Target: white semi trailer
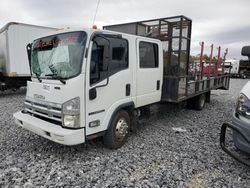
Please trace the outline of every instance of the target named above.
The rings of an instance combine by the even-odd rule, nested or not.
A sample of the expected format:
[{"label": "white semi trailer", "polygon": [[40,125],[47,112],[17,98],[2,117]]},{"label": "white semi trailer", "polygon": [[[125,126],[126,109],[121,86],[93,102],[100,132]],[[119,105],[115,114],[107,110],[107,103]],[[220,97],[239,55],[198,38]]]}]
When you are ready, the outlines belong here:
[{"label": "white semi trailer", "polygon": [[238,74],[239,68],[239,60],[225,60],[225,68],[224,72],[230,74],[228,73],[233,74]]},{"label": "white semi trailer", "polygon": [[225,71],[223,72],[228,73],[230,73],[232,77],[240,77],[239,69],[240,65],[240,61],[238,60],[226,60],[225,63]]},{"label": "white semi trailer", "polygon": [[[66,145],[73,145],[83,143],[87,140],[102,136],[107,147],[112,148],[118,148],[124,144],[132,127],[136,124],[136,120],[148,114],[148,105],[159,102],[170,102],[177,103],[186,101],[194,106],[198,110],[202,109],[206,101],[209,101],[211,89],[229,89],[229,75],[219,75],[201,80],[194,80],[188,75],[191,31],[191,20],[183,16],[175,17],[158,19],[128,24],[120,26],[109,26],[110,30],[123,29],[124,33],[114,31],[89,29],[62,31],[36,39],[29,50],[32,73],[32,80],[28,82],[24,109],[14,114],[16,124],[37,134],[58,143]],[[158,27],[150,24],[161,24],[162,28],[152,35],[150,29]]]},{"label": "white semi trailer", "polygon": [[30,80],[31,75],[28,57],[26,52],[26,48],[27,44],[32,42],[36,38],[41,35],[56,30],[55,28],[44,27],[40,26],[26,24],[13,22],[10,22],[1,29],[0,30],[0,90],[4,91],[3,90],[11,88],[18,88],[22,86],[26,86],[27,80]]}]

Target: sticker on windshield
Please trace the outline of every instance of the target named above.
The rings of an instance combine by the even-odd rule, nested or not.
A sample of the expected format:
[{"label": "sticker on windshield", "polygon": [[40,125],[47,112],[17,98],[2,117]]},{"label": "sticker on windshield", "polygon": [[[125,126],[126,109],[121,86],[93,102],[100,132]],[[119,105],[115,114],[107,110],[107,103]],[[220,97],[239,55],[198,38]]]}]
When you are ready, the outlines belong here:
[{"label": "sticker on windshield", "polygon": [[44,38],[40,39],[40,40],[35,42],[33,46],[33,50],[38,49],[44,49],[56,47],[59,45],[67,45],[77,43],[80,35],[82,33],[70,33],[68,34],[64,34],[56,36]]}]

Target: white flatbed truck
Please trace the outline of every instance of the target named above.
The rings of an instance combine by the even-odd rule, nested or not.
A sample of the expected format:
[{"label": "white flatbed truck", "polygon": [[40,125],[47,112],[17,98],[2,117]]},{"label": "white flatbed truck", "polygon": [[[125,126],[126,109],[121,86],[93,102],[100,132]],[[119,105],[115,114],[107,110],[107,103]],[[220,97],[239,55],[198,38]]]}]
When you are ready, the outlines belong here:
[{"label": "white flatbed truck", "polygon": [[[128,34],[114,31],[89,29],[65,31],[59,31],[51,35],[36,39],[28,48],[31,61],[32,80],[28,82],[24,109],[14,114],[16,124],[52,141],[66,145],[74,145],[83,143],[90,139],[103,136],[105,146],[112,148],[119,148],[124,144],[132,127],[136,124],[136,120],[146,114],[149,105],[159,102],[171,102],[178,103],[182,101],[187,101],[193,104],[195,108],[200,110],[209,99],[211,89],[229,89],[229,75],[218,75],[202,80],[195,80],[188,75],[191,31],[191,20],[184,16],[175,17],[158,19],[141,22],[131,23],[135,33]],[[151,27],[162,28],[156,33],[148,31]],[[124,28],[124,32],[131,31],[131,25],[127,23],[128,28]],[[168,48],[164,49],[166,43]]]}]

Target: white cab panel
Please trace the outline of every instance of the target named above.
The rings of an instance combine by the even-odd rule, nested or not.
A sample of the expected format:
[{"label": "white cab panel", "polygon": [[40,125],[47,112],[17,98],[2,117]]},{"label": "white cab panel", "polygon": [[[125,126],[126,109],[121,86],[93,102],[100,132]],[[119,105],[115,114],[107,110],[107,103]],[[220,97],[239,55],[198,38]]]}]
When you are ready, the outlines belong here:
[{"label": "white cab panel", "polygon": [[58,80],[43,79],[41,83],[37,80],[34,77],[32,82],[28,81],[27,84],[27,89],[26,98],[31,99],[31,100],[40,104],[43,104],[44,102],[49,103],[53,103],[61,105],[67,101],[77,97],[80,97],[80,106],[81,126],[84,127],[85,125],[85,110],[84,106],[85,106],[84,80],[85,76],[84,74],[81,74],[76,77],[68,80],[67,80],[65,85],[63,84]]},{"label": "white cab panel", "polygon": [[[155,40],[137,39],[136,45],[137,47],[137,57],[136,86],[136,92],[137,90],[136,97],[136,107],[144,106],[150,104],[161,101],[161,91],[163,79],[163,66],[162,51],[161,44]],[[151,60],[153,60],[151,54],[150,55],[150,50],[152,43],[154,46],[158,46],[158,50],[157,51],[158,57],[155,61],[158,59],[158,64],[155,68],[150,67]],[[145,66],[142,65],[142,61],[145,60],[146,64]]]},{"label": "white cab panel", "polygon": [[[112,115],[114,113],[118,106],[128,103],[132,103],[132,96],[134,92],[132,86],[134,85],[133,80],[132,62],[133,58],[129,55],[128,63],[128,67],[121,70],[109,76],[109,81],[107,85],[102,87],[97,86],[103,85],[107,83],[107,78],[101,81],[90,85],[90,68],[91,68],[90,64],[93,49],[94,49],[92,41],[90,47],[88,56],[88,60],[86,72],[86,135],[90,135],[96,133],[106,130]],[[96,87],[96,98],[91,100],[89,94],[90,89]],[[89,124],[94,121],[99,121],[100,125],[96,127],[90,127]],[[126,85],[130,85],[130,94],[126,96]],[[126,38],[128,46],[130,50],[130,45],[129,38]],[[116,65],[110,65],[110,70],[114,69]],[[112,59],[117,59],[116,55],[112,54]],[[114,54],[114,48],[112,52]],[[116,53],[122,53],[117,51]]]}]

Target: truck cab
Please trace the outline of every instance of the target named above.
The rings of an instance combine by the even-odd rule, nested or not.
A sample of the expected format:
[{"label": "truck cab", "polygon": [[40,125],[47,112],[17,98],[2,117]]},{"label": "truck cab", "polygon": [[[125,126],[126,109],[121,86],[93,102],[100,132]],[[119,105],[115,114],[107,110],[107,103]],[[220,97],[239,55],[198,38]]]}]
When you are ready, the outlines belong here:
[{"label": "truck cab", "polygon": [[66,145],[74,145],[83,143],[88,139],[104,136],[104,144],[111,148],[115,148],[119,147],[124,143],[131,128],[131,124],[135,109],[160,101],[162,95],[161,91],[163,76],[163,64],[162,45],[160,40],[132,35],[109,31],[90,29],[82,30],[61,30],[51,35],[42,37],[35,39],[33,43],[28,46],[28,51],[32,73],[32,80],[28,81],[25,102],[23,110],[14,114],[15,122],[22,127],[55,142]]}]

